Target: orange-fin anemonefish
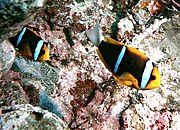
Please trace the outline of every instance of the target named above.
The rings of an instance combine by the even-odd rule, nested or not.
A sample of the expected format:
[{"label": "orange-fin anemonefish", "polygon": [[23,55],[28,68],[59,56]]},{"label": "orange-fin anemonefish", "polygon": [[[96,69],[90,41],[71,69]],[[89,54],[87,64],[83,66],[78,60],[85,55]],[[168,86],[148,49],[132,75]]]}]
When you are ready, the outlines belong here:
[{"label": "orange-fin anemonefish", "polygon": [[157,67],[155,65],[145,54],[134,48],[128,46],[109,37],[102,37],[100,34],[100,25],[98,24],[93,28],[95,29],[86,30],[86,33],[91,42],[98,48],[97,52],[101,60],[109,71],[112,72],[113,76],[118,84],[122,84],[131,87],[141,90],[147,90],[156,88],[160,86],[160,74]]},{"label": "orange-fin anemonefish", "polygon": [[16,36],[9,38],[9,40],[17,50],[22,56],[30,59],[36,61],[47,61],[49,58],[49,50],[47,46],[47,43],[43,41],[41,37],[35,32],[29,28],[27,27],[23,27],[23,28]]}]

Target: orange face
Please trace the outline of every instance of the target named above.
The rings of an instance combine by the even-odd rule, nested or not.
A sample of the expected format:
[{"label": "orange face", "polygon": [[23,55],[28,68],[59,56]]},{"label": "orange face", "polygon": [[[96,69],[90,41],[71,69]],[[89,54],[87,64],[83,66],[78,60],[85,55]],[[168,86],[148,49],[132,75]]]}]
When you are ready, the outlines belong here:
[{"label": "orange face", "polygon": [[[50,58],[49,54],[49,50],[46,44],[44,44],[39,56],[40,57],[36,60],[39,61],[45,61],[49,60],[49,56]],[[43,52],[42,56],[41,53],[41,52]]]},{"label": "orange face", "polygon": [[161,81],[160,83],[161,75],[160,77],[160,72],[159,72],[157,67],[153,67],[155,68],[153,69],[151,77],[149,82],[147,86],[146,85],[146,89],[149,89],[147,90],[152,89],[159,87],[160,87]]}]

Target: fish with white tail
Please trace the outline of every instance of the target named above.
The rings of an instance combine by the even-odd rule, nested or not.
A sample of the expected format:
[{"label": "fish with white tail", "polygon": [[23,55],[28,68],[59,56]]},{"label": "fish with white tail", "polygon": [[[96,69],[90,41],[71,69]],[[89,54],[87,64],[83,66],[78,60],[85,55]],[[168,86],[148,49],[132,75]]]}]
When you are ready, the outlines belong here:
[{"label": "fish with white tail", "polygon": [[97,48],[97,52],[101,60],[109,71],[112,73],[115,80],[118,84],[124,85],[135,88],[141,90],[147,90],[156,88],[160,87],[160,72],[159,72],[157,67],[146,55],[135,48],[131,47],[128,46],[109,37],[104,37],[100,35],[100,26],[98,23],[93,29],[87,30],[86,31],[87,36],[90,40]]}]

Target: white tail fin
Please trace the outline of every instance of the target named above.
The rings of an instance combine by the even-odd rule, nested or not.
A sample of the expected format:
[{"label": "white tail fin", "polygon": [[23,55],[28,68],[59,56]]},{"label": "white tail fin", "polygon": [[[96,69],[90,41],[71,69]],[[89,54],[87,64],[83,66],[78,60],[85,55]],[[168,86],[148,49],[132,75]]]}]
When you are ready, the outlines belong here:
[{"label": "white tail fin", "polygon": [[100,26],[98,22],[95,27],[92,29],[86,30],[87,37],[88,37],[93,44],[97,47],[99,47],[99,46],[101,42],[100,30]]}]

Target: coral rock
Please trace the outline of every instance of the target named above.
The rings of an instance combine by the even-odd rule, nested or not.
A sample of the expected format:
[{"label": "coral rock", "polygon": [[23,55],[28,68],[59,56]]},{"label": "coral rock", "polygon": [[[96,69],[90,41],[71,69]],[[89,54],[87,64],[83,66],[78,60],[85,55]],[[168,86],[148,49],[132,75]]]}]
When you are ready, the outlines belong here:
[{"label": "coral rock", "polygon": [[7,40],[3,41],[0,45],[0,76],[1,78],[2,74],[5,74],[11,67],[14,61],[15,57],[15,52],[14,47],[7,41],[9,40]]}]

